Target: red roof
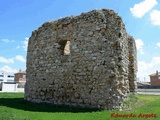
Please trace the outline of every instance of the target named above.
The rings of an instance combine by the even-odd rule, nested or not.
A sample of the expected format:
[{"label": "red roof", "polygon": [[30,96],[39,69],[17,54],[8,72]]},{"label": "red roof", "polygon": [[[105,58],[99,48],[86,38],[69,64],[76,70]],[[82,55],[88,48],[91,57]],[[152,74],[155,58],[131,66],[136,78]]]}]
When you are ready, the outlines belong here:
[{"label": "red roof", "polygon": [[155,73],[148,75],[150,76],[159,76],[160,74],[160,72],[157,73],[159,74]]},{"label": "red roof", "polygon": [[23,73],[26,74],[26,71],[20,71],[16,73],[15,74]]}]

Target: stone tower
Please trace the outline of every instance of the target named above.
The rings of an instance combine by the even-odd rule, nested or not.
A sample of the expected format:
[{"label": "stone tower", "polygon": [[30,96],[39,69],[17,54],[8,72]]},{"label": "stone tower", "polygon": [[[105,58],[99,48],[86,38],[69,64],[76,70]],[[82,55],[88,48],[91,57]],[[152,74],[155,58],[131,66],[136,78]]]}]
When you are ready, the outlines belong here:
[{"label": "stone tower", "polygon": [[29,40],[28,50],[27,55],[27,82],[25,88],[25,100],[36,102],[47,102],[55,104],[61,104],[73,106],[78,106],[95,108],[106,109],[120,108],[122,106],[122,102],[127,98],[129,92],[135,92],[136,86],[136,76],[137,68],[136,51],[136,47],[134,39],[130,36],[126,32],[124,23],[123,23],[121,18],[113,10],[103,9],[101,10],[94,10],[87,13],[83,13],[79,16],[63,18],[52,22],[47,22],[33,32]]}]

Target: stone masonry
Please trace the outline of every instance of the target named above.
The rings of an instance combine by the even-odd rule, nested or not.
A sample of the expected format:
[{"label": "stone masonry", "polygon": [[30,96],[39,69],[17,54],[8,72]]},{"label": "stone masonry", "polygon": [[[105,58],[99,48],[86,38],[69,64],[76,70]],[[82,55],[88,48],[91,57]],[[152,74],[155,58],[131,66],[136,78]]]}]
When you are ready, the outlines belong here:
[{"label": "stone masonry", "polygon": [[66,105],[75,106],[95,108],[105,109],[122,108],[122,102],[127,99],[128,93],[135,92],[136,86],[136,75],[137,69],[136,50],[136,46],[133,37],[129,36],[125,30],[125,26],[120,17],[112,10],[103,9],[101,10],[94,10],[87,13],[83,13],[79,16],[63,18],[55,21],[45,23],[40,27],[36,30],[32,32],[32,35],[29,40],[27,56],[27,82],[25,88],[25,100],[36,102],[46,102],[60,105],[62,104]]}]

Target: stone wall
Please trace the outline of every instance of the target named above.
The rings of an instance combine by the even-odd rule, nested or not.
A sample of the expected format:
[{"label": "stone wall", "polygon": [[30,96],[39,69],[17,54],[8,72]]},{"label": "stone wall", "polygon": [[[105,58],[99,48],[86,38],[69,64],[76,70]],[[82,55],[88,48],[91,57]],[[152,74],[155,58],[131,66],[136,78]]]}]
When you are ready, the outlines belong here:
[{"label": "stone wall", "polygon": [[135,92],[136,86],[136,71],[137,73],[136,51],[135,40],[126,33],[125,26],[120,17],[112,10],[103,9],[101,10],[96,10],[73,17],[68,17],[51,22],[47,22],[33,32],[29,40],[28,50],[27,57],[27,82],[25,88],[25,99],[29,101],[36,102],[47,102],[55,104],[62,104],[74,106],[93,107],[103,109],[108,109],[119,108],[122,106],[122,102],[127,99],[128,92]]}]

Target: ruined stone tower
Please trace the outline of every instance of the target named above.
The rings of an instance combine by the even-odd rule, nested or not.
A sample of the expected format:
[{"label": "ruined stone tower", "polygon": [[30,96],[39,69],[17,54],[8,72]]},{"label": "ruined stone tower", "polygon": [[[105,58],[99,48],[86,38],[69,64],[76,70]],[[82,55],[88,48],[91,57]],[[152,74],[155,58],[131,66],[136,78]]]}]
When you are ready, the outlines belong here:
[{"label": "ruined stone tower", "polygon": [[63,18],[52,22],[47,22],[33,32],[29,40],[28,50],[27,55],[27,82],[25,88],[25,100],[36,102],[48,102],[56,104],[63,104],[72,106],[93,107],[103,109],[108,109],[119,108],[122,106],[122,102],[126,99],[129,92],[135,92],[136,86],[136,74],[137,70],[136,51],[136,47],[134,39],[126,33],[125,26],[120,17],[112,10],[103,9],[101,10],[94,10],[87,13],[83,13],[79,16]]}]

